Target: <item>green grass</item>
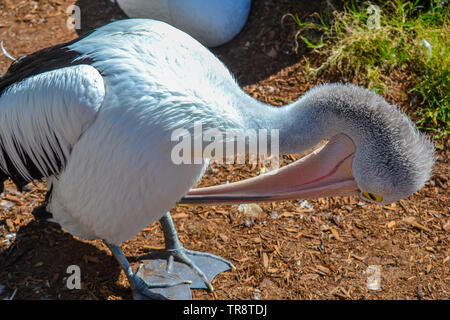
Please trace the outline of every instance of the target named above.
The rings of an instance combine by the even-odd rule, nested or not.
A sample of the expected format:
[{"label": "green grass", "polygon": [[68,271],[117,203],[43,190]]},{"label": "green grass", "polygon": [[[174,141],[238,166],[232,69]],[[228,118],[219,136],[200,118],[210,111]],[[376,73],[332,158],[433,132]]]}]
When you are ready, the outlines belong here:
[{"label": "green grass", "polygon": [[305,22],[300,20],[298,16],[288,15],[294,18],[299,27],[297,38],[322,56],[325,62],[316,68],[309,67],[310,75],[316,76],[324,72],[331,72],[345,78],[351,78],[380,94],[386,94],[388,90],[387,81],[393,72],[411,76],[415,84],[408,93],[410,100],[415,102],[418,128],[433,132],[436,139],[448,135],[450,127],[449,87],[450,77],[450,14],[448,1],[417,1],[395,0],[368,2],[349,1],[339,10],[329,10],[311,17],[315,21]]}]

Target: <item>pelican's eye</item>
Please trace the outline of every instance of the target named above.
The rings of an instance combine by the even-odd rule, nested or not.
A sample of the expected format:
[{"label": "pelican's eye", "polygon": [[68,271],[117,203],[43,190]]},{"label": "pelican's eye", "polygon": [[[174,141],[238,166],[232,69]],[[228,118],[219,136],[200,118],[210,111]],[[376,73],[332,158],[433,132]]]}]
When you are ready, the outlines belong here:
[{"label": "pelican's eye", "polygon": [[383,197],[379,195],[367,192],[362,192],[361,194],[364,199],[371,201],[377,202],[381,202],[383,199]]}]

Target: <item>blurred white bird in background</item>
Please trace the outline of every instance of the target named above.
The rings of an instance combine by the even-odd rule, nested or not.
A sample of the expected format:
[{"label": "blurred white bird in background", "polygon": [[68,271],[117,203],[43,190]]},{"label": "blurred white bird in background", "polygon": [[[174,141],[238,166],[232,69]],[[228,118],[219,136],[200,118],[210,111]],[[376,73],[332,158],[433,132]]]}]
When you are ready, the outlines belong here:
[{"label": "blurred white bird in background", "polygon": [[211,47],[215,47],[223,44],[229,41],[233,38],[241,31],[247,20],[249,13],[251,4],[251,0],[117,0],[119,7],[131,18],[148,18],[163,21],[189,34],[205,45]]}]

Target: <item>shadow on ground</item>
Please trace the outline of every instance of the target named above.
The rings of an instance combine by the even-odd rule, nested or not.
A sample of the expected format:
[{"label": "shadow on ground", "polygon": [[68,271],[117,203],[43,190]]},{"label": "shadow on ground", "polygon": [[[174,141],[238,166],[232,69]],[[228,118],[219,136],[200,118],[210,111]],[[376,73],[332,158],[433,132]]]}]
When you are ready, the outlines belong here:
[{"label": "shadow on ground", "polygon": [[[80,241],[61,229],[58,225],[49,222],[33,220],[29,223],[21,227],[16,233],[16,238],[9,248],[0,253],[0,283],[5,287],[3,292],[9,296],[17,289],[14,299],[32,299],[39,295],[41,299],[80,299],[80,295],[83,299],[107,299],[110,294],[110,290],[107,294],[103,284],[119,277],[121,270],[119,266],[107,250],[101,250],[89,242]],[[67,286],[67,278],[74,274],[73,271],[68,273],[67,268],[72,265],[80,267],[81,289],[69,290]],[[116,285],[113,290],[115,294],[121,296],[128,293],[131,300],[131,293],[129,289]],[[89,283],[89,287],[86,287],[85,283]]]}]

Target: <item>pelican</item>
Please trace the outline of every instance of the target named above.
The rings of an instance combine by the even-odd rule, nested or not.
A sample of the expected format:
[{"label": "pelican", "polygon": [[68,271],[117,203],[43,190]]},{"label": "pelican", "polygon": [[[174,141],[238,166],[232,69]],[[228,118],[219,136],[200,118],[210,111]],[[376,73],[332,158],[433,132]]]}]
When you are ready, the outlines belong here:
[{"label": "pelican", "polygon": [[205,45],[211,47],[215,47],[223,44],[229,41],[239,33],[245,24],[250,10],[251,0],[117,0],[119,7],[131,18],[149,18],[163,21],[189,34]]},{"label": "pelican", "polygon": [[[47,48],[17,59],[0,79],[0,174],[3,181],[9,177],[21,188],[34,179],[47,178],[46,210],[51,214],[50,220],[58,223],[70,233],[84,239],[103,239],[125,272],[135,299],[163,298],[153,290],[163,285],[155,283],[149,285],[134,273],[119,247],[120,243],[131,238],[151,222],[161,220],[167,249],[155,253],[170,261],[176,260],[187,265],[195,271],[207,286],[211,286],[200,265],[192,258],[200,256],[232,266],[228,261],[214,255],[186,250],[179,241],[168,210],[178,203],[200,203],[264,201],[346,195],[359,195],[369,201],[380,203],[392,202],[408,196],[420,189],[430,176],[435,154],[430,140],[418,131],[410,120],[395,107],[373,92],[354,85],[334,84],[321,85],[309,91],[297,101],[283,107],[268,106],[247,95],[238,85],[229,71],[210,51],[189,35],[163,22],[145,19],[130,19],[113,22],[70,42]],[[249,129],[278,129],[281,153],[296,153],[309,149],[325,139],[330,139],[324,147],[290,165],[258,177],[227,185],[192,190],[203,174],[209,162],[177,164],[173,162],[172,151],[177,142],[172,139],[173,132],[181,128],[191,131],[199,120],[206,129],[245,131]],[[202,152],[193,156],[204,157]]]}]

